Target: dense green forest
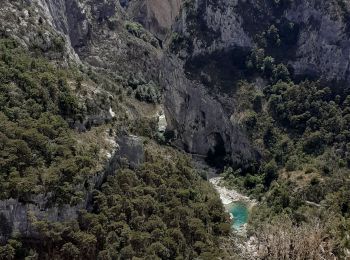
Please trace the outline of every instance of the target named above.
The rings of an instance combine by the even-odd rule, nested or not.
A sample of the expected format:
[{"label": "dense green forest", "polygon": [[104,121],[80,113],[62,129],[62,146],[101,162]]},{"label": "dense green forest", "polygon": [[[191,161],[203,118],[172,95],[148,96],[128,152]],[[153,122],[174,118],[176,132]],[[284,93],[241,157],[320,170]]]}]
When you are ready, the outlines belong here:
[{"label": "dense green forest", "polygon": [[[9,37],[10,32],[0,31],[0,201],[3,212],[8,212],[7,200],[11,199],[22,205],[36,206],[37,198],[44,200],[41,210],[81,207],[71,221],[52,222],[36,216],[29,210],[21,213],[29,220],[27,229],[30,235],[13,232],[12,219],[0,213],[0,259],[208,259],[252,259],[244,256],[242,247],[254,247],[260,259],[346,259],[346,250],[350,251],[350,88],[341,80],[330,80],[307,70],[298,75],[292,65],[298,58],[297,46],[301,29],[306,22],[292,22],[286,13],[296,0],[239,1],[234,7],[222,0],[197,1],[185,0],[180,20],[175,22],[163,42],[152,34],[146,26],[133,20],[112,1],[79,1],[65,14],[73,25],[69,43],[62,37],[47,36],[44,30],[55,30],[28,1],[19,1],[16,5],[20,14],[17,22],[22,30],[27,17],[37,41],[26,49],[19,36]],[[197,133],[219,136],[239,133],[248,138],[253,157],[233,164],[231,150],[227,152],[225,144],[211,144],[224,147],[218,157],[211,151],[202,155],[221,175],[227,187],[241,192],[256,202],[251,211],[246,233],[232,231],[232,222],[219,196],[207,179],[208,172],[194,163],[194,159],[171,146],[182,142],[183,146],[210,146],[195,137]],[[118,137],[134,135],[144,150],[144,160],[140,165],[132,166],[122,158],[113,158],[119,151]],[[166,108],[165,98],[169,103],[184,101],[178,108],[189,122],[178,122],[171,114],[168,123],[179,128],[169,132],[159,129],[158,120]],[[208,104],[217,104],[228,123],[226,128],[207,126],[208,117],[201,109]],[[349,34],[350,13],[345,0],[331,0],[333,16],[340,15],[345,34]],[[230,26],[249,39],[247,46],[237,46],[225,28]],[[229,12],[238,12],[234,24],[206,20],[205,15],[216,20],[226,17],[221,6],[230,7]],[[198,90],[198,111],[188,111],[187,102],[197,98],[190,87]],[[189,86],[181,86],[169,81],[160,66],[167,66],[171,63],[172,80]],[[186,123],[193,124],[193,136],[180,136]],[[100,48],[112,47],[107,54],[96,47],[104,40],[109,43]],[[79,56],[79,62],[69,60],[68,50]],[[107,173],[108,163],[118,161],[116,169]],[[169,87],[179,87],[178,91],[170,92]],[[83,22],[74,20],[76,13]],[[45,36],[50,43],[45,49]],[[317,26],[316,22],[310,22],[312,28]],[[344,44],[338,40],[335,46]],[[247,237],[252,244],[247,246]]]},{"label": "dense green forest", "polygon": [[[31,223],[37,233],[35,238],[28,239],[15,235],[4,245],[0,246],[0,259],[92,259],[176,259],[194,258],[199,256],[203,259],[211,259],[222,254],[218,246],[219,237],[227,236],[230,231],[230,222],[217,195],[206,181],[194,169],[189,158],[174,149],[161,147],[151,141],[146,141],[146,162],[138,169],[122,168],[109,177],[100,190],[94,190],[91,202],[91,210],[79,212],[78,220],[65,223],[49,223],[30,215]],[[24,202],[30,201],[33,195],[52,193],[51,203],[58,205],[66,203],[76,205],[86,196],[76,187],[98,169],[101,143],[79,141],[80,136],[70,123],[76,120],[83,120],[86,110],[71,88],[81,85],[83,74],[74,68],[59,69],[47,60],[28,53],[13,40],[2,39],[0,43],[0,165],[0,199],[17,198]],[[154,136],[154,127],[146,120],[141,120],[134,125],[130,122],[130,131],[147,136]],[[0,233],[9,236],[11,228],[2,214],[0,220]]]},{"label": "dense green forest", "polygon": [[146,161],[138,170],[121,169],[104,184],[101,190],[94,191],[91,212],[81,210],[78,220],[67,223],[50,223],[33,219],[33,224],[38,231],[37,239],[25,240],[10,240],[6,246],[0,247],[0,259],[6,259],[20,258],[27,256],[31,259],[174,259],[193,259],[197,257],[204,259],[223,256],[218,243],[220,237],[227,236],[230,231],[230,223],[228,215],[224,211],[220,200],[208,182],[204,181],[192,167],[191,162],[186,156],[171,148],[162,148],[151,142],[146,145]]},{"label": "dense green forest", "polygon": [[251,217],[253,233],[263,227],[276,218],[283,216],[282,221],[275,221],[274,225],[284,222],[286,217],[297,226],[306,223],[311,226],[315,219],[321,223],[326,223],[322,231],[324,236],[330,236],[333,240],[334,251],[341,255],[343,248],[349,244],[348,234],[349,226],[349,150],[349,113],[349,96],[340,95],[347,98],[341,99],[339,93],[333,93],[328,87],[322,87],[322,83],[305,81],[298,84],[280,81],[267,87],[262,91],[257,90],[254,86],[243,81],[237,94],[240,101],[240,119],[262,157],[262,165],[255,171],[249,172],[228,168],[223,172],[228,183],[247,192],[260,201]]},{"label": "dense green forest", "polygon": [[76,194],[75,185],[81,182],[82,178],[92,172],[97,163],[95,159],[96,149],[88,144],[84,147],[78,147],[74,134],[68,123],[68,119],[75,120],[82,120],[84,112],[68,83],[69,79],[76,84],[79,73],[66,69],[58,69],[42,58],[33,57],[13,40],[7,39],[0,39],[0,129],[1,149],[0,199],[12,197],[24,200],[30,199],[30,195],[53,191],[55,200],[69,203],[79,199],[79,194]]},{"label": "dense green forest", "polygon": [[[350,142],[350,90],[339,82],[331,82],[323,80],[312,80],[312,76],[306,75],[301,79],[294,76],[293,71],[284,64],[287,54],[294,53],[291,47],[294,40],[291,31],[296,31],[297,25],[291,24],[286,27],[278,20],[266,25],[268,29],[255,35],[259,45],[245,56],[245,62],[240,69],[246,74],[261,77],[267,84],[262,88],[244,79],[240,80],[235,86],[235,99],[237,103],[236,119],[249,135],[261,158],[260,164],[238,169],[227,167],[223,173],[228,184],[239,188],[258,199],[259,203],[255,208],[251,217],[251,234],[272,234],[266,226],[272,227],[279,236],[283,236],[283,229],[288,230],[290,237],[296,229],[300,234],[307,230],[317,230],[324,239],[314,243],[328,243],[330,252],[343,257],[343,250],[349,246],[350,210],[349,206]],[[290,241],[290,246],[297,248],[297,245]],[[306,252],[307,246],[299,251]],[[315,228],[315,222],[322,224]],[[289,227],[284,224],[290,223]],[[304,257],[313,258],[309,255]],[[283,257],[279,255],[276,259]]]}]

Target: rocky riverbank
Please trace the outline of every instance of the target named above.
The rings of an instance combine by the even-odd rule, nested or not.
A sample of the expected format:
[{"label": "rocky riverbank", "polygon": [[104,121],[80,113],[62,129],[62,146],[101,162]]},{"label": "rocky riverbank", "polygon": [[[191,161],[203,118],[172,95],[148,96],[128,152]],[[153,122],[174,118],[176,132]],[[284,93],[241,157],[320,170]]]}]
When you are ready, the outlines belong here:
[{"label": "rocky riverbank", "polygon": [[226,205],[239,201],[254,205],[256,202],[252,200],[248,197],[232,189],[229,189],[223,185],[223,178],[221,177],[214,177],[208,181],[212,184],[219,194],[223,204],[226,206]]},{"label": "rocky riverbank", "polygon": [[[237,203],[244,203],[247,207],[249,212],[257,203],[254,199],[250,199],[249,197],[244,195],[233,189],[230,189],[224,186],[224,182],[222,177],[214,177],[208,180],[212,184],[219,194],[222,202],[226,209],[230,214],[231,218],[233,217],[230,211],[232,204]],[[237,230],[238,229],[233,229],[234,233],[231,235],[229,243],[234,244],[239,252],[240,257],[243,259],[257,259],[258,255],[258,250],[257,241],[256,237],[252,236],[251,237],[247,236],[247,223]]]},{"label": "rocky riverbank", "polygon": [[[209,181],[214,187],[216,189],[220,196],[220,198],[226,210],[230,215],[234,222],[234,217],[232,213],[232,208],[235,203],[243,203],[246,207],[249,212],[250,212],[252,208],[256,205],[257,202],[244,195],[233,189],[230,189],[224,186],[223,179],[222,177],[214,177],[210,179],[209,180]],[[246,233],[246,225],[248,224],[245,224],[238,229],[236,228],[237,233],[244,234]]]}]

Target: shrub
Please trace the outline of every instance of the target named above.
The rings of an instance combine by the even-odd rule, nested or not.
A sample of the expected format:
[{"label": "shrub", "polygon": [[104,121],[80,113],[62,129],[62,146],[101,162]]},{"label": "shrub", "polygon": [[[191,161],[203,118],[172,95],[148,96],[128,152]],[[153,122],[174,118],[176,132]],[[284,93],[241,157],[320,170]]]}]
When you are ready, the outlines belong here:
[{"label": "shrub", "polygon": [[269,46],[274,47],[278,46],[282,43],[281,42],[278,29],[277,28],[275,25],[271,25],[266,34],[266,36],[267,42]]},{"label": "shrub", "polygon": [[298,169],[299,161],[298,157],[294,155],[290,157],[289,158],[285,165],[287,171],[294,171]]},{"label": "shrub", "polygon": [[61,36],[56,36],[55,38],[54,36],[53,43],[54,47],[54,51],[60,52],[60,53],[64,52],[65,46],[65,39]]},{"label": "shrub", "polygon": [[134,22],[127,22],[125,23],[125,27],[128,31],[128,32],[139,38],[141,37],[141,36],[144,32],[145,31],[143,27],[140,23]]},{"label": "shrub", "polygon": [[275,66],[274,62],[275,62],[274,58],[270,57],[272,56],[268,56],[264,58],[263,63],[262,69],[264,73],[265,76],[267,77],[271,77],[273,73]]},{"label": "shrub", "polygon": [[284,81],[289,81],[290,79],[290,74],[288,68],[283,64],[279,64],[274,68],[273,73],[273,78],[274,82],[278,82],[279,80]]},{"label": "shrub", "polygon": [[263,170],[265,174],[265,178],[264,181],[266,186],[269,186],[272,182],[274,180],[277,178],[277,173],[278,167],[275,161],[276,160],[271,160],[270,162],[266,164]]},{"label": "shrub", "polygon": [[147,84],[140,85],[136,88],[135,95],[135,96],[138,100],[143,101],[150,103],[156,103],[160,102],[161,95],[160,94],[159,89],[152,81]]},{"label": "shrub", "polygon": [[323,152],[323,148],[325,144],[324,137],[324,135],[319,131],[312,133],[309,135],[305,137],[305,140],[303,145],[303,149],[306,153],[311,154],[320,154]]}]

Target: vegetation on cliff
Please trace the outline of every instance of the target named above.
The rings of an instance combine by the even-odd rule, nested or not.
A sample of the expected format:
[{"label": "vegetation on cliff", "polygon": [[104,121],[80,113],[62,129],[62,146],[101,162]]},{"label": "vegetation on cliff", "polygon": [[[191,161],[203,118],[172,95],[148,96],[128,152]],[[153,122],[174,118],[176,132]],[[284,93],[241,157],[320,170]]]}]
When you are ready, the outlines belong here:
[{"label": "vegetation on cliff", "polygon": [[[247,56],[246,67],[253,74],[257,73],[267,84],[262,88],[245,80],[238,82],[236,90],[237,110],[234,117],[246,131],[261,157],[261,166],[250,171],[234,170],[228,167],[225,172],[228,183],[241,187],[261,201],[253,214],[251,233],[257,236],[272,234],[266,227],[272,222],[275,228],[276,236],[280,239],[285,235],[291,237],[305,229],[318,233],[314,235],[322,240],[311,242],[320,245],[314,252],[308,251],[312,246],[305,246],[309,241],[304,241],[299,257],[308,252],[313,255],[303,257],[310,258],[328,257],[333,254],[343,257],[349,242],[349,205],[346,201],[349,182],[350,155],[349,114],[350,100],[349,89],[336,83],[306,79],[301,81],[294,77],[292,72],[282,62],[279,50],[283,44],[279,36],[269,37],[269,33],[263,33],[263,44],[260,48],[252,50],[251,54]],[[286,251],[276,244],[276,248],[266,253],[266,257],[281,258]],[[269,39],[273,39],[276,49],[269,51]],[[286,246],[297,248],[298,246],[289,241]],[[284,225],[287,218],[291,226],[288,230]],[[265,243],[273,247],[273,240]],[[266,52],[274,56],[266,56]]]},{"label": "vegetation on cliff", "polygon": [[208,259],[223,256],[218,243],[220,237],[228,235],[230,231],[230,223],[228,215],[224,211],[221,201],[208,182],[204,181],[192,167],[190,159],[174,149],[161,147],[151,142],[147,146],[145,163],[138,169],[121,169],[108,179],[101,189],[93,192],[92,207],[91,211],[81,211],[78,220],[67,223],[52,223],[33,219],[32,225],[36,227],[38,234],[35,239],[18,241],[10,240],[6,246],[0,247],[0,258],[14,259],[30,256],[40,259],[133,259],[137,258],[148,259],[193,259],[197,257]]},{"label": "vegetation on cliff", "polygon": [[[239,1],[237,8],[244,32],[250,36],[254,43],[254,48],[233,47],[218,51],[211,45],[213,41],[222,30],[208,36],[206,28],[210,22],[197,18],[204,12],[220,7],[188,4],[187,22],[189,26],[184,34],[179,33],[174,36],[172,50],[182,58],[183,52],[187,52],[185,68],[190,78],[199,81],[207,87],[210,93],[220,97],[228,110],[232,111],[231,120],[239,125],[249,137],[259,155],[258,163],[232,168],[227,165],[223,174],[228,185],[240,188],[258,200],[259,204],[255,209],[251,218],[249,234],[257,238],[265,252],[259,252],[261,259],[281,259],[288,255],[293,255],[291,259],[314,259],[327,258],[333,255],[344,257],[349,247],[349,205],[347,201],[350,169],[350,137],[349,133],[350,93],[347,85],[309,71],[296,75],[291,64],[296,59],[298,39],[305,24],[290,21],[285,14],[294,1],[266,1],[256,4],[250,1]],[[344,25],[348,26],[346,6],[343,1],[331,1],[332,11],[338,11],[344,21]],[[307,241],[300,238],[304,232],[311,232],[314,239]],[[193,49],[203,47],[203,52],[194,54]],[[215,51],[205,52],[208,46],[213,47]],[[291,252],[288,248],[299,249]],[[251,18],[252,9],[255,16]],[[203,31],[197,28],[200,24]]]},{"label": "vegetation on cliff", "polygon": [[[128,21],[127,15],[115,1],[85,1],[73,2],[70,25],[57,25],[61,17],[51,20],[36,8],[24,9],[32,5],[27,1],[20,1],[0,19],[10,21],[0,28],[0,200],[14,198],[29,204],[37,194],[51,198],[47,206],[65,204],[76,205],[86,199],[88,205],[70,222],[53,223],[26,213],[34,232],[30,237],[12,232],[11,220],[0,213],[0,259],[170,259],[209,259],[230,257],[230,248],[220,249],[219,240],[230,233],[230,222],[216,193],[194,168],[189,158],[174,149],[156,144],[154,139],[166,144],[166,137],[157,133],[157,122],[150,115],[162,100],[159,65],[164,57],[163,43],[135,21]],[[240,1],[233,7],[223,1],[191,1],[184,1],[183,25],[164,45],[183,62],[187,79],[207,87],[209,101],[214,95],[226,116],[248,136],[256,153],[256,161],[245,160],[232,166],[220,134],[227,135],[227,140],[232,139],[228,130],[216,134],[217,128],[206,124],[206,114],[199,109],[201,115],[178,127],[180,137],[183,125],[189,123],[195,129],[206,129],[215,139],[211,145],[219,147],[219,161],[226,183],[242,190],[259,201],[252,214],[247,233],[257,239],[259,259],[298,259],[345,258],[350,249],[350,89],[342,82],[332,81],[310,70],[296,75],[291,63],[298,59],[296,48],[304,22],[293,22],[285,14],[295,0]],[[122,166],[88,196],[81,191],[89,184],[85,181],[103,168],[100,163],[108,157],[102,147],[106,131],[110,137],[117,133],[145,136],[146,160],[139,168]],[[328,1],[334,16],[340,15],[343,28],[349,33],[349,8],[344,0]],[[208,26],[204,13],[210,8],[212,23],[220,21],[220,9],[226,6],[237,24]],[[231,41],[231,32],[221,35],[226,28],[245,31],[238,48]],[[68,65],[75,54],[81,55],[80,69]],[[61,35],[66,29],[75,43],[70,46]],[[170,97],[176,99],[177,94],[185,96],[185,103],[190,100],[185,88]],[[108,116],[100,116],[100,109],[95,105],[102,100],[101,105]],[[50,36],[47,32],[54,30],[52,23],[61,29]],[[15,40],[11,40],[11,30],[16,31]],[[186,142],[191,143],[194,136],[186,136]],[[86,82],[97,87],[91,92]],[[126,112],[118,104],[126,102]],[[317,22],[311,20],[310,27],[317,27]],[[209,160],[217,155],[209,151]],[[11,20],[16,11],[19,18]],[[333,46],[342,45],[338,40]]]},{"label": "vegetation on cliff", "polygon": [[[146,162],[138,169],[123,168],[110,177],[100,190],[94,190],[88,209],[79,212],[79,218],[70,222],[51,222],[36,218],[30,211],[27,212],[31,227],[36,233],[35,237],[28,238],[22,234],[14,234],[10,221],[0,213],[0,231],[2,238],[0,249],[0,259],[21,259],[27,257],[35,259],[114,259],[118,258],[125,259],[140,258],[155,259],[193,258],[198,257],[210,259],[223,255],[218,243],[220,237],[225,236],[230,232],[229,218],[225,213],[219,198],[212,188],[193,168],[189,158],[170,148],[162,148],[150,141],[146,154]],[[82,183],[99,169],[103,136],[95,141],[91,136],[103,133],[97,127],[93,128],[89,125],[86,133],[79,133],[73,128],[83,124],[89,113],[89,105],[79,98],[86,89],[86,77],[101,83],[100,75],[88,70],[87,75],[74,68],[59,69],[38,53],[36,57],[22,48],[16,41],[4,38],[0,42],[0,142],[2,149],[0,154],[1,172],[0,194],[2,199],[15,198],[28,204],[34,195],[49,194],[52,205],[67,204],[75,205],[83,200],[86,195],[81,190]],[[139,121],[125,118],[121,126],[134,133],[155,138],[156,123],[145,118]],[[161,97],[154,83],[141,83],[135,85],[136,98],[151,103],[158,103]],[[108,127],[101,127],[102,131],[107,131]]]},{"label": "vegetation on cliff", "polygon": [[40,193],[53,192],[57,200],[63,202],[72,202],[79,197],[74,187],[88,174],[93,172],[96,162],[95,158],[98,151],[91,144],[87,144],[83,147],[79,147],[67,120],[74,121],[83,120],[84,112],[67,81],[77,82],[74,70],[58,69],[44,59],[32,57],[14,41],[9,39],[0,39],[0,143],[1,147],[0,158],[0,198],[4,199],[12,197],[26,201],[31,195]]}]

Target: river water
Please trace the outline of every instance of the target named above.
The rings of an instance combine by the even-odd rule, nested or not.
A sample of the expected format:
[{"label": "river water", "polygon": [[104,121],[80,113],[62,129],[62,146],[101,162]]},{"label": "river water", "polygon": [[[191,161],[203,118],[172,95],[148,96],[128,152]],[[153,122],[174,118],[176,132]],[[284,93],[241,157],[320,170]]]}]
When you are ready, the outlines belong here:
[{"label": "river water", "polygon": [[230,214],[232,221],[232,229],[238,231],[243,231],[248,221],[250,209],[255,203],[255,201],[250,200],[250,198],[244,195],[233,189],[230,189],[222,185],[222,177],[220,177],[218,170],[209,166],[202,160],[195,158],[194,162],[197,169],[202,172],[205,173],[206,177],[220,195],[220,198],[226,210]]},{"label": "river water", "polygon": [[250,210],[255,203],[255,201],[253,201],[248,197],[244,195],[233,189],[230,189],[222,185],[222,177],[215,177],[208,180],[212,184],[219,194],[222,202],[225,207],[226,211],[230,214],[232,221],[232,229],[239,231],[244,231],[249,218],[249,214]]},{"label": "river water", "polygon": [[238,231],[240,230],[247,224],[249,216],[249,210],[247,204],[243,202],[237,201],[239,202],[234,202],[227,205],[226,208],[232,219],[232,228]]}]

